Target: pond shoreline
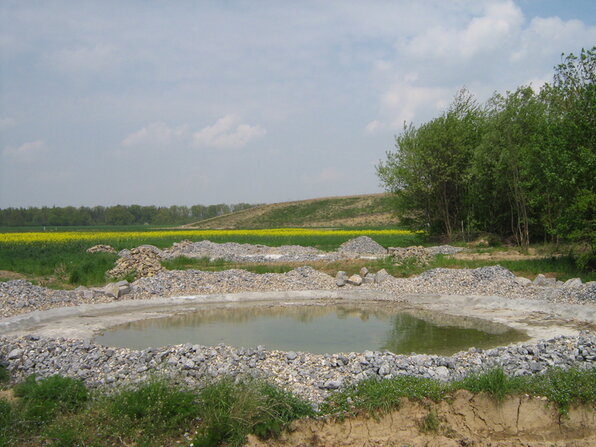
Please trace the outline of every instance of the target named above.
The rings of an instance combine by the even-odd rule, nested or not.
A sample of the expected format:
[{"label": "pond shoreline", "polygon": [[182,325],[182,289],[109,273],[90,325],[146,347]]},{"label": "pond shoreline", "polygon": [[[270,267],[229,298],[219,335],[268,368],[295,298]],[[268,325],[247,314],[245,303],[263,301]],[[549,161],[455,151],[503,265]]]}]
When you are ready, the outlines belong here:
[{"label": "pond shoreline", "polygon": [[[83,379],[89,386],[106,388],[144,381],[156,376],[193,386],[223,375],[264,377],[318,405],[330,392],[367,378],[388,378],[404,375],[449,380],[459,379],[469,374],[499,367],[513,375],[526,375],[539,373],[553,366],[596,368],[596,336],[593,330],[596,308],[593,304],[560,304],[531,299],[515,299],[492,296],[434,295],[400,294],[362,288],[346,288],[338,290],[259,292],[129,300],[100,304],[61,308],[15,316],[0,321],[4,334],[10,328],[12,335],[0,337],[0,359],[12,373],[13,379],[18,381],[33,373],[43,377],[60,374]],[[398,355],[387,352],[372,352],[321,355],[299,352],[269,351],[262,346],[246,349],[223,346],[180,345],[138,350],[105,347],[90,341],[93,333],[115,324],[146,318],[153,318],[191,309],[197,304],[251,302],[259,296],[270,301],[277,294],[277,302],[297,303],[326,298],[347,302],[378,299],[383,303],[409,303],[421,308],[440,309],[444,312],[483,318],[528,331],[532,338],[530,342],[484,350],[474,348],[448,356],[426,355]]]}]

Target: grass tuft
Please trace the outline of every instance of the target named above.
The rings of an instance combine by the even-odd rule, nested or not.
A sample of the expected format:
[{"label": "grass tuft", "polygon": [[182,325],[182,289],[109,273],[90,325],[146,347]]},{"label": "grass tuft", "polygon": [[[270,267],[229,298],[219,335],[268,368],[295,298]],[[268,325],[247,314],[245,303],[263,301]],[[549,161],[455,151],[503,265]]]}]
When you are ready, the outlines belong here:
[{"label": "grass tuft", "polygon": [[39,380],[33,374],[23,382],[14,387],[15,396],[20,397],[22,406],[21,410],[25,424],[34,428],[39,428],[50,422],[59,414],[73,412],[81,408],[89,398],[89,394],[84,384],[81,380],[58,376],[54,376]]},{"label": "grass tuft", "polygon": [[296,397],[269,384],[253,380],[236,384],[232,379],[226,378],[208,385],[200,392],[199,399],[201,406],[201,415],[202,424],[193,442],[194,447],[212,447],[223,445],[232,447],[241,445],[245,442],[247,434],[253,434],[265,439],[277,436],[285,429],[292,420],[302,417],[311,416],[315,414],[309,404]]},{"label": "grass tuft", "polygon": [[424,433],[437,432],[440,426],[440,422],[437,413],[435,409],[431,409],[427,415],[422,419],[420,426],[420,431]]}]

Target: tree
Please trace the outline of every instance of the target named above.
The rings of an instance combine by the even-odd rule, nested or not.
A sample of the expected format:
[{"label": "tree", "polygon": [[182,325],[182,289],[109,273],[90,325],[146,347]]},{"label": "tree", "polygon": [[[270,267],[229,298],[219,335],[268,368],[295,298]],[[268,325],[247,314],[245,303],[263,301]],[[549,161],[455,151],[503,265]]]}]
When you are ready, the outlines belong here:
[{"label": "tree", "polygon": [[403,133],[396,137],[396,152],[387,152],[387,161],[377,165],[377,172],[382,182],[387,189],[396,194],[400,214],[408,215],[413,222],[434,232],[443,232],[449,239],[467,214],[465,204],[468,186],[467,175],[469,162],[472,152],[479,142],[482,116],[476,102],[466,89],[462,89],[457,95],[447,111],[437,118],[416,128],[412,124],[405,126]]}]

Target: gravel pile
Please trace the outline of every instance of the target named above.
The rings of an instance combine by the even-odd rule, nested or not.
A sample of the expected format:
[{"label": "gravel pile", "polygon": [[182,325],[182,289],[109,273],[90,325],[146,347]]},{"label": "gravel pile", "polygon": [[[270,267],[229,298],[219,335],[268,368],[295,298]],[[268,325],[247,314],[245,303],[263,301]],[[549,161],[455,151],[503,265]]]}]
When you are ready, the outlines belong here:
[{"label": "gravel pile", "polygon": [[[17,314],[58,307],[73,306],[89,302],[75,291],[55,290],[45,288],[33,285],[29,282],[24,280],[13,280],[5,282],[0,282],[0,317],[8,317]],[[91,301],[95,303],[112,301],[108,298],[104,300],[98,298]]]},{"label": "gravel pile", "polygon": [[132,283],[133,294],[134,298],[147,298],[153,296],[165,296],[199,294],[213,294],[252,291],[312,290],[317,289],[323,290],[336,288],[334,278],[310,267],[304,266],[283,274],[273,273],[257,274],[238,269],[234,269],[217,272],[207,272],[195,270],[175,271],[164,271],[152,277],[140,279]]},{"label": "gravel pile", "polygon": [[430,355],[397,355],[387,352],[373,352],[318,355],[296,352],[267,351],[263,347],[239,349],[221,345],[213,347],[186,344],[138,351],[121,348],[108,348],[88,341],[40,338],[31,336],[20,338],[0,336],[0,361],[8,367],[17,382],[34,373],[43,378],[58,374],[82,379],[90,386],[110,386],[144,381],[156,375],[169,378],[174,381],[196,385],[220,375],[265,377],[317,404],[332,390],[340,389],[346,385],[368,378],[390,378],[403,375],[448,380],[459,379],[471,373],[502,367],[508,373],[516,376],[538,374],[555,365],[566,368],[572,366],[596,368],[596,335],[585,333],[575,337],[559,337],[538,343],[497,348],[485,351],[474,348],[449,357]]},{"label": "gravel pile", "polygon": [[361,236],[350,240],[340,245],[337,252],[344,254],[351,254],[374,255],[387,255],[387,249],[376,242],[368,236]]},{"label": "gravel pile", "polygon": [[452,255],[460,252],[464,250],[464,248],[460,247],[456,247],[448,245],[443,245],[439,246],[427,247],[427,251],[432,255],[440,255],[438,254],[447,255]]},{"label": "gravel pile", "polygon": [[324,252],[314,248],[294,245],[286,245],[278,247],[271,247],[263,245],[241,244],[232,242],[219,244],[205,240],[199,242],[183,241],[180,243],[175,243],[171,248],[163,250],[161,254],[162,259],[172,259],[181,256],[192,258],[196,258],[223,259],[227,261],[234,262],[260,263],[267,262],[301,262],[323,260],[338,260],[337,254]]}]

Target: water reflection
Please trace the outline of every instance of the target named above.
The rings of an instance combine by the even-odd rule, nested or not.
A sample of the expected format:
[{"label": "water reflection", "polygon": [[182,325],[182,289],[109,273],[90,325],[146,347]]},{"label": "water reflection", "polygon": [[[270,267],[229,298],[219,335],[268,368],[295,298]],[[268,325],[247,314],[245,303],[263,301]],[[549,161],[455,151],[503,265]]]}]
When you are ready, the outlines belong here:
[{"label": "water reflection", "polygon": [[285,306],[265,304],[207,306],[199,310],[169,317],[140,321],[117,327],[97,337],[96,341],[105,345],[142,349],[152,346],[186,343],[213,345],[220,343],[240,347],[252,347],[263,345],[270,349],[302,351],[317,353],[329,353],[372,350],[387,350],[397,353],[426,353],[449,354],[471,347],[487,348],[525,339],[524,334],[511,330],[505,326],[471,318],[454,317],[416,309],[400,308],[395,305],[347,304],[324,305],[303,303],[299,305]]}]

